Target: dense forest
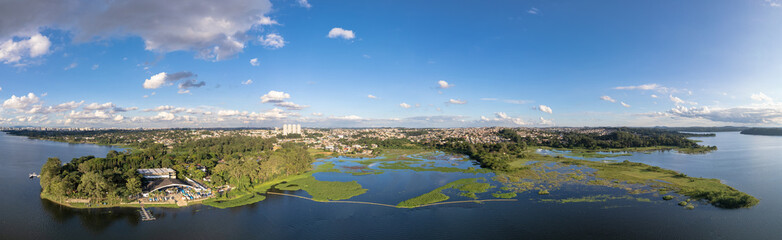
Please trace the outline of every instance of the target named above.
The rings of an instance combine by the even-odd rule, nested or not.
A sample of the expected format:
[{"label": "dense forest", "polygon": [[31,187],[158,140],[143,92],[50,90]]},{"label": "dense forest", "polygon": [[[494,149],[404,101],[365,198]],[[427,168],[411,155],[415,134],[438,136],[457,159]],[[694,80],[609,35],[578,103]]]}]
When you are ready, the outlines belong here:
[{"label": "dense forest", "polygon": [[776,136],[782,136],[782,128],[750,128],[740,132],[741,134],[754,135]]},{"label": "dense forest", "polygon": [[[253,137],[221,137],[187,141],[169,148],[161,144],[146,142],[140,143],[136,148],[122,152],[114,151],[109,152],[104,159],[91,156],[76,158],[64,164],[58,158],[49,158],[42,168],[40,181],[44,195],[55,199],[68,198],[88,198],[94,201],[101,200],[117,201],[141,193],[141,179],[135,170],[141,168],[151,168],[168,167],[177,170],[177,178],[186,178],[201,179],[210,174],[212,180],[206,185],[217,186],[228,184],[243,189],[276,177],[296,174],[309,170],[314,159],[309,155],[304,146],[293,144],[284,144],[281,149],[273,150],[273,146],[276,140]],[[198,169],[203,167],[206,171]]]}]

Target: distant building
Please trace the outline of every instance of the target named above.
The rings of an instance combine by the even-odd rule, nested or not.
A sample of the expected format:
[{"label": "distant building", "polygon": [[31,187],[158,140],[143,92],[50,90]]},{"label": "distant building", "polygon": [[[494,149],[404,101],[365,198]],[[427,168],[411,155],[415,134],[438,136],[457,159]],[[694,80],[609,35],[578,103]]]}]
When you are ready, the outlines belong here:
[{"label": "distant building", "polygon": [[301,125],[299,124],[284,124],[283,126],[282,135],[295,134],[301,134]]},{"label": "distant building", "polygon": [[148,179],[175,179],[176,177],[176,171],[170,168],[153,168],[149,169],[137,169],[137,172],[142,175],[143,178]]}]

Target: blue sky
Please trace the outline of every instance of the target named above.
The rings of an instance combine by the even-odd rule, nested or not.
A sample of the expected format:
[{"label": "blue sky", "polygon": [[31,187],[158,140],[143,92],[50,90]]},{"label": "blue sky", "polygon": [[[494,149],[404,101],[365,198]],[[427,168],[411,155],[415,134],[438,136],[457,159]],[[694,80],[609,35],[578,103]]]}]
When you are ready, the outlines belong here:
[{"label": "blue sky", "polygon": [[29,1],[5,0],[0,5],[0,126],[115,127],[267,127],[291,122],[314,127],[361,127],[574,126],[668,126],[719,125],[782,126],[782,64],[782,1],[764,0],[732,1],[456,1],[259,1],[233,0],[217,3],[210,1],[113,1],[96,5],[78,1],[33,0]]}]

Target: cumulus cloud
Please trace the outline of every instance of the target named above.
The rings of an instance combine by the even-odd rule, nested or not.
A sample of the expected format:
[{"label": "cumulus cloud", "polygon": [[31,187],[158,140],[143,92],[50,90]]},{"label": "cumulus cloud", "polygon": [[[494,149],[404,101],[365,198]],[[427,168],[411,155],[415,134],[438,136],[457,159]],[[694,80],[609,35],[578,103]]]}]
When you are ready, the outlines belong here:
[{"label": "cumulus cloud", "polygon": [[323,114],[318,112],[314,113],[311,113],[312,116],[323,116]]},{"label": "cumulus cloud", "polygon": [[143,40],[146,50],[158,52],[169,52],[182,50],[195,52],[198,58],[214,60],[223,60],[243,51],[248,32],[256,26],[263,25],[263,16],[271,10],[271,3],[267,0],[227,0],[218,2],[203,0],[172,0],[168,1],[148,0],[79,1],[26,0],[5,2],[0,10],[0,39],[7,39],[20,36],[24,33],[36,32],[40,29],[58,29],[72,32],[75,42],[82,42],[130,36],[138,36]]},{"label": "cumulus cloud", "polygon": [[[6,64],[12,64],[25,65],[20,63],[21,59],[29,57],[32,58],[44,55],[48,53],[51,45],[51,43],[47,37],[38,33],[28,36],[21,40],[15,41],[8,36],[3,36],[3,19],[2,14],[0,14],[0,39],[6,38],[10,38],[0,44],[0,61]],[[14,9],[4,9],[10,11]],[[5,10],[0,10],[1,13]]]},{"label": "cumulus cloud", "polygon": [[676,97],[672,95],[669,95],[669,97],[670,101],[671,101],[678,105],[680,104],[684,104],[686,102],[680,98]]},{"label": "cumulus cloud", "polygon": [[92,103],[87,105],[82,108],[85,110],[104,110],[114,108],[115,106],[116,105],[111,102],[107,102],[102,104],[96,103]]},{"label": "cumulus cloud", "polygon": [[359,116],[355,115],[349,115],[345,116],[330,116],[329,119],[336,120],[341,120],[356,121],[363,120],[363,118]]},{"label": "cumulus cloud", "polygon": [[377,97],[371,94],[370,93],[367,97],[371,99],[377,99]]},{"label": "cumulus cloud", "polygon": [[355,34],[352,30],[348,30],[337,27],[333,28],[329,31],[328,36],[330,38],[342,38],[348,40],[355,38]]},{"label": "cumulus cloud", "polygon": [[258,22],[259,25],[277,25],[278,23],[278,22],[274,20],[269,17],[265,16],[262,16]]},{"label": "cumulus cloud", "polygon": [[521,125],[529,125],[524,120],[520,118],[516,118],[508,116],[505,112],[496,112],[495,114],[495,118],[490,118],[483,116],[481,116],[480,121],[482,122],[500,124]]},{"label": "cumulus cloud", "polygon": [[617,101],[609,96],[601,96],[600,99],[606,101],[614,103]]},{"label": "cumulus cloud", "polygon": [[284,92],[271,90],[266,94],[260,97],[262,103],[266,103],[269,102],[274,103],[278,103],[282,102],[286,99],[290,99],[290,94]]},{"label": "cumulus cloud", "polygon": [[553,110],[549,107],[545,105],[540,105],[537,107],[537,111],[538,109],[539,111],[551,114],[553,114]]},{"label": "cumulus cloud", "polygon": [[766,102],[773,102],[773,99],[765,94],[761,92],[758,92],[760,93],[750,95],[750,98],[755,101]]},{"label": "cumulus cloud", "polygon": [[440,80],[436,83],[438,84],[438,88],[442,89],[446,89],[452,87],[453,87],[453,85],[448,83],[449,82],[442,80]]},{"label": "cumulus cloud", "polygon": [[404,102],[398,105],[401,107],[407,109],[411,108],[412,106]]},{"label": "cumulus cloud", "polygon": [[308,0],[297,0],[298,5],[305,8],[310,8],[312,7],[310,3],[309,4]]},{"label": "cumulus cloud", "polygon": [[253,83],[253,80],[249,79],[247,80],[242,82],[243,85],[249,85]]},{"label": "cumulus cloud", "polygon": [[670,110],[666,113],[673,116],[691,118],[696,118],[705,119],[713,121],[749,124],[782,124],[782,108],[778,107],[747,107],[725,108],[694,107],[689,108],[682,106],[678,106]]},{"label": "cumulus cloud", "polygon": [[26,113],[31,114],[46,114],[63,112],[70,111],[76,109],[84,103],[84,101],[77,102],[75,101],[71,101],[69,102],[63,103],[53,106],[34,105],[27,110]]},{"label": "cumulus cloud", "polygon": [[620,102],[620,103],[622,106],[627,108],[632,107],[630,105],[625,103],[626,102]]},{"label": "cumulus cloud", "polygon": [[451,99],[446,103],[455,104],[466,104],[467,102],[468,101],[456,99]]},{"label": "cumulus cloud", "polygon": [[279,35],[274,33],[270,33],[265,36],[260,36],[259,39],[260,43],[265,47],[271,49],[278,49],[284,47],[286,43],[283,37]]},{"label": "cumulus cloud", "polygon": [[33,93],[29,93],[25,96],[18,97],[14,95],[8,99],[3,102],[3,109],[9,109],[26,110],[31,106],[40,102],[40,98]]},{"label": "cumulus cloud", "polygon": [[649,96],[653,98],[658,98],[658,95],[652,94]]},{"label": "cumulus cloud", "polygon": [[170,74],[163,72],[154,75],[148,79],[145,80],[142,86],[146,89],[156,89],[161,87],[165,85],[169,85],[182,80],[178,87],[182,91],[187,91],[187,89],[201,87],[205,85],[204,81],[197,82],[195,79],[197,75],[191,72],[184,71]]},{"label": "cumulus cloud", "polygon": [[252,58],[254,59],[250,59],[250,61],[249,61],[252,67],[253,66],[259,66],[260,64],[258,60],[258,58]]}]

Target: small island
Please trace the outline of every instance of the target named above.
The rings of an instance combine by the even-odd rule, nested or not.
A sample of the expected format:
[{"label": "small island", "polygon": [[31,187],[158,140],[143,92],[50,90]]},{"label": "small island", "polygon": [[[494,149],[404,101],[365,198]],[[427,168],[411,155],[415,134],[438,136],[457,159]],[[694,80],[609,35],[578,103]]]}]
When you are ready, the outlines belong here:
[{"label": "small island", "polygon": [[782,136],[782,128],[750,128],[743,130],[740,132],[741,134],[752,135],[774,136]]}]

